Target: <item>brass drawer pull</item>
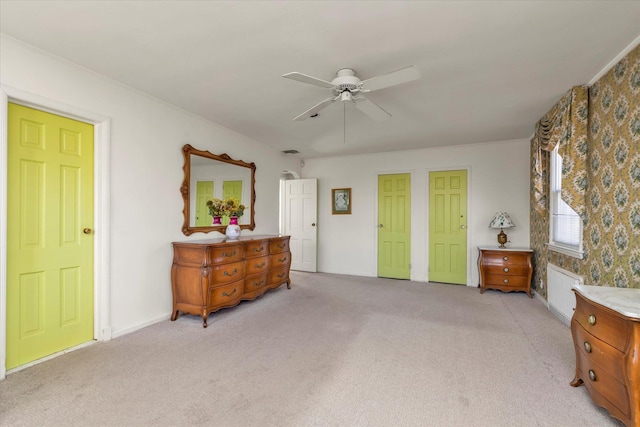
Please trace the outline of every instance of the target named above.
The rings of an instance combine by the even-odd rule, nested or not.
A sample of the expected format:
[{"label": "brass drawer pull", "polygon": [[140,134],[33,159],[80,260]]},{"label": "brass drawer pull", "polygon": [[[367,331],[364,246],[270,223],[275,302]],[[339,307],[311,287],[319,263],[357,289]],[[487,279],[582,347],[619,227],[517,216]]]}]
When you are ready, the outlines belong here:
[{"label": "brass drawer pull", "polygon": [[590,314],[588,317],[588,323],[592,326],[596,324],[596,316],[594,314]]},{"label": "brass drawer pull", "polygon": [[238,272],[237,269],[233,268],[235,269],[230,273],[228,271],[224,271],[223,275],[225,276],[229,276],[229,277],[234,275]]},{"label": "brass drawer pull", "polygon": [[504,256],[503,259],[504,261],[508,261],[509,260],[508,256]]},{"label": "brass drawer pull", "polygon": [[287,257],[283,257],[285,258],[280,258],[277,260],[281,263],[285,262],[286,260],[287,262]]},{"label": "brass drawer pull", "polygon": [[507,272],[509,272],[509,268],[507,267],[506,267],[502,270],[506,273]]},{"label": "brass drawer pull", "polygon": [[229,297],[235,294],[237,290],[235,287],[232,292],[229,294],[228,295],[226,291],[225,290],[222,294],[222,296],[227,297]]},{"label": "brass drawer pull", "polygon": [[591,344],[589,342],[585,341],[583,345],[584,345],[585,350],[587,353],[591,353],[592,349]]},{"label": "brass drawer pull", "polygon": [[262,252],[264,249],[264,247],[262,246],[258,248],[254,248],[254,250],[253,248],[254,252]]},{"label": "brass drawer pull", "polygon": [[282,243],[277,245],[279,249],[280,248],[281,249],[285,247],[286,245],[286,243]]},{"label": "brass drawer pull", "polygon": [[264,279],[263,279],[258,282],[254,282],[254,286],[258,287],[259,286],[263,285],[264,283]]},{"label": "brass drawer pull", "polygon": [[279,278],[285,277],[286,273],[281,273],[276,276]]},{"label": "brass drawer pull", "polygon": [[509,279],[504,278],[506,279],[503,280],[503,283],[508,284],[509,283]]},{"label": "brass drawer pull", "polygon": [[257,264],[255,264],[256,269],[257,268],[261,268],[265,266],[266,265],[265,262],[261,262],[263,263],[259,265]]},{"label": "brass drawer pull", "polygon": [[223,257],[232,257],[236,255],[236,251],[235,250],[233,251],[229,254],[226,252],[224,252],[222,253]]},{"label": "brass drawer pull", "polygon": [[589,372],[588,372],[590,380],[595,382],[596,380],[597,382],[597,377],[594,371],[593,370],[589,370]]}]

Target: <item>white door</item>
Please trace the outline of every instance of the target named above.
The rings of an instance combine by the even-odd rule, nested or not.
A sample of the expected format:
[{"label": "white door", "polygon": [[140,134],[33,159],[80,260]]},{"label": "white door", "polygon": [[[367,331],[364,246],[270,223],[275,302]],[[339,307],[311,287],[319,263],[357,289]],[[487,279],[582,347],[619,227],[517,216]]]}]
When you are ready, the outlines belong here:
[{"label": "white door", "polygon": [[290,247],[292,260],[291,269],[300,271],[317,272],[317,266],[317,179],[312,179],[285,180],[285,213],[284,217],[285,227],[285,234],[290,236]]}]

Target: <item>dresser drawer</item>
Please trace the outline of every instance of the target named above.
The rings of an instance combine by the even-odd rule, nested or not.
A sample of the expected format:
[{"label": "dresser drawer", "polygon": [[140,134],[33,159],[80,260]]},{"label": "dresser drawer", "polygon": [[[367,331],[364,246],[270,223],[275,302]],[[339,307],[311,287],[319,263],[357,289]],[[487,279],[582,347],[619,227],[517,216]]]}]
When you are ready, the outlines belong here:
[{"label": "dresser drawer", "polygon": [[257,290],[262,288],[266,286],[268,282],[268,273],[260,276],[255,276],[251,278],[245,279],[244,288],[244,294],[249,293]]},{"label": "dresser drawer", "polygon": [[276,254],[270,256],[270,263],[273,268],[275,268],[284,267],[289,265],[291,261],[291,256],[290,252],[285,252],[283,253]]},{"label": "dresser drawer", "polygon": [[601,367],[588,358],[586,353],[580,351],[576,352],[577,362],[577,370],[580,376],[587,387],[594,390],[627,417],[630,417],[630,406],[628,390],[625,385],[609,374]]},{"label": "dresser drawer", "polygon": [[275,284],[279,285],[283,283],[288,280],[288,270],[287,266],[279,269],[273,269],[269,274],[268,279],[268,283],[271,285],[275,285]]},{"label": "dresser drawer", "polygon": [[571,328],[576,351],[584,352],[584,356],[589,363],[597,365],[618,381],[623,382],[624,374],[623,370],[624,362],[624,354],[613,347],[588,333],[577,321],[571,321]]},{"label": "dresser drawer", "polygon": [[235,303],[237,301],[243,296],[243,290],[244,280],[239,280],[232,283],[211,288],[209,294],[209,306],[223,306]]},{"label": "dresser drawer", "polygon": [[269,254],[269,240],[262,240],[260,241],[251,241],[246,243],[245,250],[245,254],[246,258],[261,257]]},{"label": "dresser drawer", "polygon": [[289,238],[287,237],[288,238],[275,239],[271,239],[270,246],[269,250],[271,254],[274,254],[284,252],[288,252],[289,250]]},{"label": "dresser drawer", "polygon": [[268,270],[270,263],[270,256],[261,256],[263,257],[247,259],[245,263],[245,274],[248,276],[264,273]]},{"label": "dresser drawer", "polygon": [[211,264],[217,264],[226,263],[243,260],[245,256],[244,253],[244,247],[241,245],[227,245],[229,246],[218,247],[214,247],[210,248],[210,254]]},{"label": "dresser drawer", "polygon": [[211,276],[210,283],[214,284],[221,283],[226,283],[244,277],[244,261],[238,262],[211,267]]},{"label": "dresser drawer", "polygon": [[528,287],[528,277],[518,276],[500,275],[496,275],[488,274],[484,276],[484,286],[488,287],[493,286],[509,287],[524,288]]},{"label": "dresser drawer", "polygon": [[631,325],[627,322],[597,305],[588,302],[581,298],[577,298],[576,303],[576,309],[572,318],[577,322],[588,332],[592,335],[611,345],[622,352],[626,351],[630,339]]}]

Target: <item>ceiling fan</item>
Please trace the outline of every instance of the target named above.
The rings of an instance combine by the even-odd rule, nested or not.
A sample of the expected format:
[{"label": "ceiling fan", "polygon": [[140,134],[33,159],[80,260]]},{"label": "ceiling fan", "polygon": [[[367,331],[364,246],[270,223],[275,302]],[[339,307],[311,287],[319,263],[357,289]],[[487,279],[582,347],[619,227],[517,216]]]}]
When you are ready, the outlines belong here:
[{"label": "ceiling fan", "polygon": [[363,80],[357,77],[355,71],[349,67],[338,70],[335,78],[330,82],[297,72],[286,73],[283,77],[305,83],[327,88],[332,90],[332,96],[320,102],[292,120],[298,121],[304,120],[315,115],[320,111],[336,101],[353,102],[357,108],[372,119],[380,122],[392,117],[388,112],[361,94],[409,82],[420,78],[420,72],[418,68],[412,65],[378,76]]}]

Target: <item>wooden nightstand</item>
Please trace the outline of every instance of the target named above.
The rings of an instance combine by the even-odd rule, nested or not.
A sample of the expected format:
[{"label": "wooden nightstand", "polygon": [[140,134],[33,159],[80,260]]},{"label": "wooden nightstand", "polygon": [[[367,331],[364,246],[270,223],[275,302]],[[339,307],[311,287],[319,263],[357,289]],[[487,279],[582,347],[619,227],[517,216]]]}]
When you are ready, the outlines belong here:
[{"label": "wooden nightstand", "polygon": [[576,373],[571,385],[575,387],[584,384],[588,390],[595,404],[606,408],[612,416],[620,420],[627,426],[640,426],[640,341],[640,289],[631,289],[578,285],[573,288],[576,296],[576,307],[571,323],[571,328],[576,356]]},{"label": "wooden nightstand", "polygon": [[531,281],[533,270],[531,260],[532,250],[527,248],[511,248],[479,247],[479,256],[478,263],[480,274],[480,293],[482,294],[487,289],[494,289],[506,292],[519,291],[525,291],[532,299],[531,286]]}]

